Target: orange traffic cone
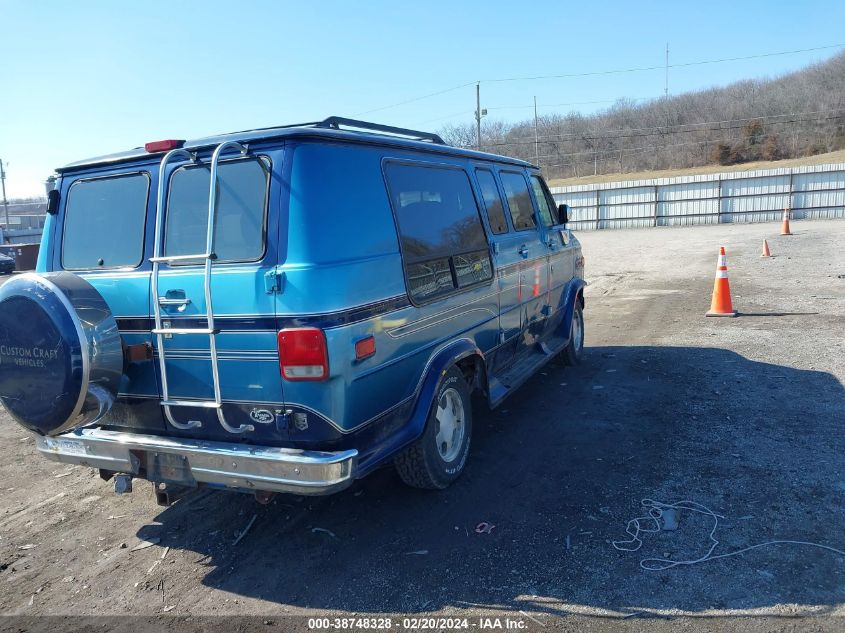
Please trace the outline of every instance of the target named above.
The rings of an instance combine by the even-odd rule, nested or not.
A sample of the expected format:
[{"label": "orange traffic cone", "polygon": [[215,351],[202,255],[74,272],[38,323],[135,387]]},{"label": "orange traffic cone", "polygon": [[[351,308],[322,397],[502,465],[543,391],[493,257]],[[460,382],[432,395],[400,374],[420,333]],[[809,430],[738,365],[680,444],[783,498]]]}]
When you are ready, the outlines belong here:
[{"label": "orange traffic cone", "polygon": [[737,313],[732,306],[726,259],[725,248],[720,246],[720,253],[717,262],[717,268],[710,309],[705,315],[709,317],[736,317]]},{"label": "orange traffic cone", "polygon": [[781,231],[781,235],[792,235],[790,228],[790,209],[785,208],[783,214],[782,224]]},{"label": "orange traffic cone", "polygon": [[763,248],[762,252],[761,257],[766,258],[771,257],[769,246],[767,242],[768,241],[764,239],[763,244]]}]

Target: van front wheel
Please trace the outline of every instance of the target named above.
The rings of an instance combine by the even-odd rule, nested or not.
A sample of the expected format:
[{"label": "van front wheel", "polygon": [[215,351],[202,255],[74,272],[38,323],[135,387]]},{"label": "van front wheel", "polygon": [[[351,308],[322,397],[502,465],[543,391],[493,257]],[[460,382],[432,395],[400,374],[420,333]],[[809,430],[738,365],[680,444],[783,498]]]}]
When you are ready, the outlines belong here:
[{"label": "van front wheel", "polygon": [[583,312],[580,301],[576,301],[575,308],[573,314],[571,330],[569,342],[562,354],[565,364],[571,366],[578,365],[581,361],[583,355],[584,335],[584,323]]},{"label": "van front wheel", "polygon": [[444,489],[459,477],[465,466],[469,451],[472,426],[471,398],[469,388],[460,370],[453,366],[448,371],[440,386],[428,417],[425,430],[419,439],[395,458],[395,465],[401,479],[409,486],[425,489]]}]

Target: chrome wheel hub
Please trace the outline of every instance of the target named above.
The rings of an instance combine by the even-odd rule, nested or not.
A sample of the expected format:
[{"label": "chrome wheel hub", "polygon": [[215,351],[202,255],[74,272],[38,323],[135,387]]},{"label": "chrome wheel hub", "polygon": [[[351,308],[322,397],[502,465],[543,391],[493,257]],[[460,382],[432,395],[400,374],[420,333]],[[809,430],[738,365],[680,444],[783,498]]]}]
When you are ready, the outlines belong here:
[{"label": "chrome wheel hub", "polygon": [[573,330],[572,335],[573,343],[573,347],[576,352],[580,352],[583,346],[583,316],[581,312],[576,311],[573,321]]},{"label": "chrome wheel hub", "polygon": [[436,442],[439,454],[444,461],[451,462],[457,457],[461,450],[465,432],[465,413],[462,399],[458,391],[453,388],[448,388],[441,395],[435,417]]}]

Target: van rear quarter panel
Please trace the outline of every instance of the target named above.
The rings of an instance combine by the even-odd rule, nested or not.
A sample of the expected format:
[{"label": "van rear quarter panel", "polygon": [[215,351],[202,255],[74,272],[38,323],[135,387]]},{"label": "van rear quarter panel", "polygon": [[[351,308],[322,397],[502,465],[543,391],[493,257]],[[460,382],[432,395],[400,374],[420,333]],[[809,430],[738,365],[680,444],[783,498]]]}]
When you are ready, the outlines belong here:
[{"label": "van rear quarter panel", "polygon": [[[323,323],[329,349],[330,379],[326,382],[285,382],[285,404],[313,410],[330,420],[339,432],[349,433],[414,399],[429,361],[440,348],[459,338],[471,338],[482,351],[494,348],[498,335],[498,300],[495,276],[488,282],[418,307],[408,301],[396,226],[382,171],[383,162],[392,158],[460,167],[469,171],[468,160],[364,144],[304,142],[288,147],[289,197],[282,201],[284,218],[281,235],[285,287],[280,299],[280,327]],[[376,340],[376,355],[361,361],[355,360],[354,342],[371,334]],[[366,453],[369,447],[357,447]]]}]

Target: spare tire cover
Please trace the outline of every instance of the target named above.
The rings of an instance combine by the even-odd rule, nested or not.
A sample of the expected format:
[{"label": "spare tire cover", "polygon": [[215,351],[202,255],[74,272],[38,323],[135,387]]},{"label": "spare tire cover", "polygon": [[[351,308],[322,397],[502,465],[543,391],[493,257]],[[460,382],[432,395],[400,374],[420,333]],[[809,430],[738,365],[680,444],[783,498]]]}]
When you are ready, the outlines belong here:
[{"label": "spare tire cover", "polygon": [[14,277],[0,287],[0,400],[15,420],[28,429],[43,435],[54,435],[95,422],[109,410],[118,391],[123,369],[123,354],[121,340],[115,320],[102,296],[87,281],[70,272],[40,274],[29,273]]}]

